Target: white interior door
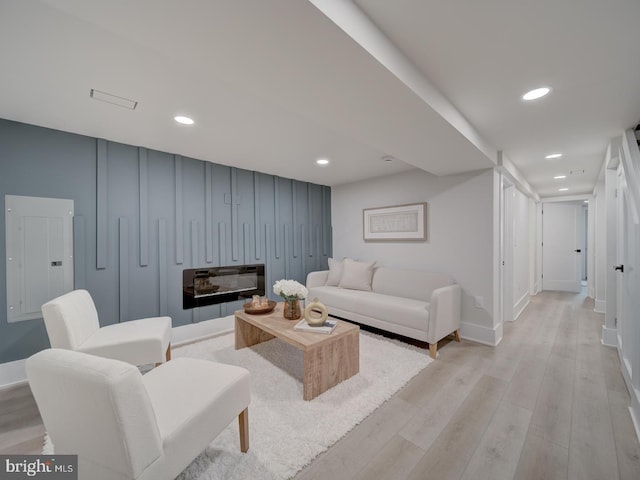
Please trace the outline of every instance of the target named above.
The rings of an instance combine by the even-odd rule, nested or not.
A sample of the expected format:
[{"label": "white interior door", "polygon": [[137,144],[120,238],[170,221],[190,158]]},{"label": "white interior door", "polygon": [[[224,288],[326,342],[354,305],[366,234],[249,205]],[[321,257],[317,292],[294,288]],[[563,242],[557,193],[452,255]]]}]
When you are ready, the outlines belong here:
[{"label": "white interior door", "polygon": [[618,189],[618,243],[616,271],[617,289],[617,315],[616,322],[618,337],[618,345],[621,351],[622,360],[625,364],[625,368],[631,377],[632,386],[637,389],[640,385],[640,323],[638,315],[640,311],[640,280],[638,271],[640,270],[640,226],[631,211],[632,207],[625,176],[619,168]]},{"label": "white interior door", "polygon": [[549,290],[575,292],[579,292],[581,287],[581,261],[582,209],[581,205],[566,203],[545,203],[543,207],[543,290]]},{"label": "white interior door", "polygon": [[615,324],[618,336],[618,345],[623,351],[623,331],[626,327],[624,323],[626,302],[625,302],[623,276],[624,269],[626,248],[626,232],[627,226],[626,217],[627,217],[625,196],[626,190],[626,184],[624,174],[621,166],[619,166],[617,172],[617,192],[616,203],[617,225],[616,252],[616,263],[613,267],[618,274],[616,276],[616,313]]}]

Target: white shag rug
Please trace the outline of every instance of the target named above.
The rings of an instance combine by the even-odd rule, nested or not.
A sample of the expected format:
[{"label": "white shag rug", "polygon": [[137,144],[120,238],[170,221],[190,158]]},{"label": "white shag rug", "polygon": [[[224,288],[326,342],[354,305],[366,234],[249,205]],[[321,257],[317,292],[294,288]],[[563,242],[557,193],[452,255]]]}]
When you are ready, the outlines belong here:
[{"label": "white shag rug", "polygon": [[[251,372],[251,403],[249,407],[249,428],[250,450],[244,454],[240,451],[237,421],[232,422],[178,478],[182,480],[243,480],[247,479],[280,480],[291,478],[321,453],[330,447],[394,394],[414,376],[431,362],[428,351],[361,330],[360,337],[360,373],[334,387],[309,402],[302,399],[302,352],[276,339],[248,348],[235,351],[233,333],[172,349],[172,357],[192,357],[241,366]],[[52,454],[53,446],[45,444],[45,450]]]}]

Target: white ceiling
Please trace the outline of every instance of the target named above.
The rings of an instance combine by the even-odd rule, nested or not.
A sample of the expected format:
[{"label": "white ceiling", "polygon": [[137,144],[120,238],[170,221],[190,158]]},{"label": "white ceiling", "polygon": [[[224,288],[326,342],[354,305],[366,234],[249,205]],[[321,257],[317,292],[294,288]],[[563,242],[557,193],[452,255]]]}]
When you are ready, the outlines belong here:
[{"label": "white ceiling", "polygon": [[[541,196],[557,195],[560,182],[569,186],[569,194],[591,193],[609,140],[640,121],[640,3],[636,0],[485,0],[355,0],[357,5],[377,27],[378,43],[367,44],[353,23],[333,22],[321,11],[353,3],[334,0],[182,0],[178,2],[166,0],[1,0],[0,5],[0,117],[318,183],[333,185],[420,168],[440,176],[491,167],[501,149]],[[89,99],[91,88],[138,101],[134,111]],[[528,89],[544,84],[553,87],[551,95],[531,105],[518,98]],[[181,112],[196,119],[193,127],[178,126],[171,118]],[[552,180],[553,175],[584,169],[587,173],[562,181]],[[316,167],[314,161],[322,156],[331,159],[329,167]],[[544,154],[563,151],[561,160],[544,160]],[[386,154],[397,158],[391,163],[380,160]]]}]

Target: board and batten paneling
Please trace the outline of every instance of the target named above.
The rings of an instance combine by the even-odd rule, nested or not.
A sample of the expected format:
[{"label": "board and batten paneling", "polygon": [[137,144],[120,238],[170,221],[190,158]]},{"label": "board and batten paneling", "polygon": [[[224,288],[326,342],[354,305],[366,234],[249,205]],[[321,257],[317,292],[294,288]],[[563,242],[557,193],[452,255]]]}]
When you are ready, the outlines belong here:
[{"label": "board and batten paneling", "polygon": [[[75,203],[74,246],[76,286],[88,289],[93,297],[103,325],[151,316],[170,315],[174,326],[221,317],[240,307],[241,301],[189,310],[182,310],[182,268],[259,263],[265,263],[267,292],[275,300],[271,287],[275,279],[290,278],[304,283],[309,271],[327,268],[327,259],[331,254],[331,189],[327,187],[124,144],[62,132],[0,119],[1,199],[7,194],[73,199]],[[6,270],[2,262],[0,277],[0,363],[24,358],[49,345],[42,318],[9,325],[6,320]]]}]

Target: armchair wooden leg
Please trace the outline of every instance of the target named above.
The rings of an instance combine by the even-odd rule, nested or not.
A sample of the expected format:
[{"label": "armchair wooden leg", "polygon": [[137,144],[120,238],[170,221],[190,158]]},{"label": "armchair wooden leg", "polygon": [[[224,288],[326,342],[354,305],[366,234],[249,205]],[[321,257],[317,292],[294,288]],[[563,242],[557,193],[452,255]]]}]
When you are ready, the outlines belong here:
[{"label": "armchair wooden leg", "polygon": [[249,448],[249,427],[248,412],[248,408],[244,409],[238,417],[239,424],[240,444],[240,448],[243,453],[247,452]]},{"label": "armchair wooden leg", "polygon": [[[166,353],[166,360],[167,362],[171,360],[171,346],[169,343]],[[156,362],[155,367],[157,367],[163,364],[161,363],[157,363]]]},{"label": "armchair wooden leg", "polygon": [[429,344],[429,349],[430,355],[432,359],[436,359],[437,353],[437,343],[431,343],[433,344]]}]

